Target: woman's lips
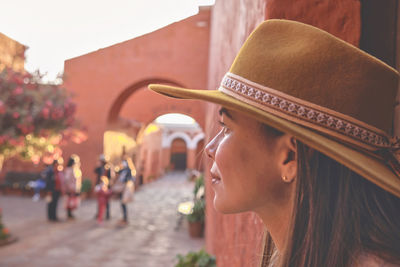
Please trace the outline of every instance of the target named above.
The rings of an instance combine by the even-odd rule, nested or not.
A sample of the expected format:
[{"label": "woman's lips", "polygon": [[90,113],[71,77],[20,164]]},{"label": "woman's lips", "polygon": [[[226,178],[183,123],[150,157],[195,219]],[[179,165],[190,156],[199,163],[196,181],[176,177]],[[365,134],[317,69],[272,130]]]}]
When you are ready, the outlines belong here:
[{"label": "woman's lips", "polygon": [[212,180],[211,178],[212,184],[217,184],[221,182],[221,180],[217,175],[211,174]]}]

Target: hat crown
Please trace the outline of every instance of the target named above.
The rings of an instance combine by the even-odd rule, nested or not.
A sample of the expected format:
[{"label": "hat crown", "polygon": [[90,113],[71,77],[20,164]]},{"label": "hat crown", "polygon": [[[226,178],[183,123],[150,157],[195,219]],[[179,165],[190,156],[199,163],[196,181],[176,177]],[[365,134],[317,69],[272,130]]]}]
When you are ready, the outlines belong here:
[{"label": "hat crown", "polygon": [[278,20],[268,20],[261,24],[250,36],[240,50],[229,72],[263,86],[274,89],[288,95],[340,113],[382,130],[387,133],[391,132],[393,115],[398,79],[398,72],[384,63],[353,46],[327,33],[312,26],[292,21]]}]

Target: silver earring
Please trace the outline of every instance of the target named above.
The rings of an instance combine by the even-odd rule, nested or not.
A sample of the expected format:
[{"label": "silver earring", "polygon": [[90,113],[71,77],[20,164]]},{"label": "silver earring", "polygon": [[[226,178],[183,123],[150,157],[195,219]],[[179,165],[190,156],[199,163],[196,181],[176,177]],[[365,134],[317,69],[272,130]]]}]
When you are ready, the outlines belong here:
[{"label": "silver earring", "polygon": [[287,176],[282,176],[282,180],[287,183],[288,181],[289,183],[289,180]]}]

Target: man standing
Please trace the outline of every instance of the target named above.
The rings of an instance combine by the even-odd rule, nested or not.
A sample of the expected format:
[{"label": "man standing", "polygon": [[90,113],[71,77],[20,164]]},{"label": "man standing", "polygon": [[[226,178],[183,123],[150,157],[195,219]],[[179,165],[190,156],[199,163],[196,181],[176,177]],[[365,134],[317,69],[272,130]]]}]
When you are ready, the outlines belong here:
[{"label": "man standing", "polygon": [[56,213],[58,201],[61,194],[61,188],[59,179],[60,179],[57,168],[58,164],[57,160],[54,160],[52,164],[49,164],[41,174],[45,181],[46,181],[46,185],[47,197],[46,196],[47,204],[47,212],[48,220],[54,222],[60,221],[59,220]]},{"label": "man standing", "polygon": [[[100,184],[101,182],[101,177],[105,176],[106,177],[108,178],[108,184],[110,188],[111,173],[112,175],[112,173],[110,164],[107,162],[106,158],[102,153],[99,157],[99,166],[95,168],[94,173],[95,171],[96,177],[96,185]],[[110,218],[110,204],[108,199],[107,198],[106,207],[106,220],[109,220]],[[95,216],[96,219],[98,216],[98,212],[100,211],[97,211],[97,213]]]}]

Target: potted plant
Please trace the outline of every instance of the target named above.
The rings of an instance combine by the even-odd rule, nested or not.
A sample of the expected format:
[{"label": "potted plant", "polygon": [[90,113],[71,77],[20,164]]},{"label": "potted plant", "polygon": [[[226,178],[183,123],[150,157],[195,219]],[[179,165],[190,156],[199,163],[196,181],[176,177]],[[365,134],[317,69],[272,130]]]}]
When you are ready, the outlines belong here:
[{"label": "potted plant", "polygon": [[193,189],[194,198],[197,199],[204,198],[204,192],[205,194],[204,185],[204,175],[201,173],[195,180],[194,191]]},{"label": "potted plant", "polygon": [[191,213],[187,215],[187,217],[189,228],[189,233],[191,237],[203,237],[204,233],[205,208],[205,200],[203,199],[196,199],[194,203],[193,208]]},{"label": "potted plant", "polygon": [[82,198],[86,198],[90,197],[90,196],[92,189],[92,181],[89,179],[87,178],[82,181],[82,182],[81,190]]},{"label": "potted plant", "polygon": [[177,257],[179,261],[178,262],[175,266],[176,267],[194,267],[192,266],[201,267],[216,267],[216,261],[215,256],[213,256],[209,254],[203,249],[199,250],[201,251],[194,252],[190,252],[185,255],[182,255],[178,254]]},{"label": "potted plant", "polygon": [[6,228],[2,222],[2,211],[0,207],[0,246],[6,245],[16,241],[17,239],[16,237],[11,235],[8,229],[9,228]]}]

